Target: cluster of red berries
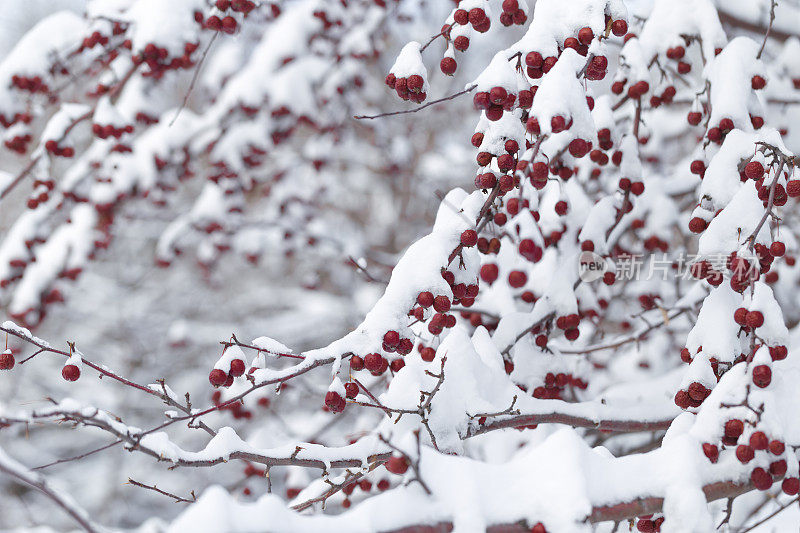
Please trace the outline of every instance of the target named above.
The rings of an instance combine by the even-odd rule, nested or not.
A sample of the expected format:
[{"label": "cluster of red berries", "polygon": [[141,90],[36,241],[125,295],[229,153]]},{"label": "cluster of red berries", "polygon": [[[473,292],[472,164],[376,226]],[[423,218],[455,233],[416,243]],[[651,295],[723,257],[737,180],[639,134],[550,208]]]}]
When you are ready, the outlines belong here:
[{"label": "cluster of red berries", "polygon": [[[768,468],[757,467],[752,470],[750,479],[757,489],[764,491],[770,488],[775,480],[783,478],[782,489],[787,495],[794,496],[800,491],[800,479],[793,477],[785,477],[787,470],[787,460],[779,457],[784,456],[786,449],[785,444],[779,439],[770,439],[764,431],[753,431],[746,442],[739,443],[744,432],[744,421],[737,419],[730,419],[725,423],[722,441],[723,446],[736,447],[735,454],[738,460],[743,464],[747,464],[755,458],[757,451],[770,461]],[[720,452],[719,447],[711,443],[702,443],[702,451],[712,464],[718,461]]]},{"label": "cluster of red berries", "polygon": [[102,34],[98,31],[94,31],[89,37],[84,38],[78,52],[81,52],[87,49],[90,49],[97,45],[106,46],[109,41],[109,37]]},{"label": "cluster of red berries", "polygon": [[209,381],[213,387],[230,387],[233,383],[233,378],[241,376],[245,373],[245,362],[240,359],[233,359],[230,363],[229,369],[227,372],[222,369],[216,368],[211,371],[209,375]]},{"label": "cluster of red berries", "polygon": [[556,63],[558,59],[556,56],[549,56],[545,58],[539,51],[531,51],[526,54],[525,58],[526,72],[529,78],[534,79],[539,79],[545,74],[549,72]]},{"label": "cluster of red berries", "polygon": [[706,135],[710,141],[721,145],[729,132],[733,130],[735,126],[732,119],[728,118],[724,118],[720,120],[719,125],[709,128]]},{"label": "cluster of red berries", "polygon": [[641,533],[657,533],[661,531],[661,527],[665,520],[664,516],[655,517],[652,515],[645,515],[638,517],[636,524],[637,530]]},{"label": "cluster of red berries", "polygon": [[334,26],[343,24],[341,20],[335,19],[334,20],[330,19],[327,12],[323,10],[316,10],[313,14],[314,17],[320,20],[323,24],[323,29],[327,30]]},{"label": "cluster of red berries", "polygon": [[59,156],[69,158],[73,157],[75,154],[74,148],[69,146],[61,147],[57,141],[53,139],[45,141],[45,148],[47,151],[55,156]]},{"label": "cluster of red berries", "polygon": [[[362,491],[368,493],[372,490],[373,485],[371,481],[366,479],[362,479],[357,482],[352,482],[344,487],[342,491],[346,497],[342,502],[342,506],[345,508],[350,508],[351,502],[348,496],[352,495],[357,486]],[[388,479],[382,478],[377,482],[376,486],[380,491],[384,491],[390,489],[390,483]]]},{"label": "cluster of red berries", "polygon": [[102,125],[96,123],[92,125],[92,130],[93,134],[102,139],[106,139],[110,137],[119,138],[126,133],[133,133],[134,129],[133,125],[128,125],[118,128],[112,125]]},{"label": "cluster of red berries", "polygon": [[54,182],[51,180],[35,180],[34,188],[26,203],[27,207],[30,209],[36,209],[39,204],[46,202],[49,198],[49,193],[54,187]]},{"label": "cluster of red berries", "polygon": [[17,123],[21,122],[25,124],[29,124],[32,120],[32,116],[28,113],[15,113],[10,120],[5,114],[0,113],[0,123],[4,128],[8,128],[13,125]]},{"label": "cluster of red berries", "polygon": [[38,75],[30,77],[25,76],[13,75],[11,79],[12,81],[12,86],[18,88],[19,90],[26,91],[33,93],[46,93],[50,90],[45,82],[43,82],[42,78]]},{"label": "cluster of red berries", "polygon": [[219,10],[224,12],[230,9],[235,12],[239,12],[245,15],[249,14],[252,10],[256,8],[256,4],[251,0],[216,0],[215,7]]},{"label": "cluster of red berries", "polygon": [[[638,99],[647,94],[650,90],[650,86],[648,82],[644,80],[641,80],[628,86],[627,92],[627,96],[632,99]],[[616,83],[612,85],[612,92],[619,94],[621,93],[624,86],[624,82],[614,82]],[[621,87],[618,83],[623,83]]]},{"label": "cluster of red berries", "polygon": [[[487,118],[492,121],[496,121],[500,119],[505,111],[510,111],[514,108],[517,101],[517,95],[504,87],[496,86],[487,91],[480,91],[475,94],[473,101],[475,108],[479,110],[484,110]],[[532,87],[530,91],[521,91],[519,103],[519,107],[524,108],[528,108],[531,106],[536,89]]]},{"label": "cluster of red berries", "polygon": [[658,107],[662,104],[671,104],[677,92],[674,86],[669,85],[662,91],[661,95],[652,95],[650,99],[650,105],[654,108]]},{"label": "cluster of red berries", "polygon": [[683,60],[685,59],[686,49],[682,46],[677,46],[668,49],[666,53],[667,58],[677,62],[677,72],[682,75],[687,74],[691,71],[692,67],[690,63]]},{"label": "cluster of red berries", "polygon": [[[232,34],[236,32],[238,25],[237,20],[232,16],[228,15],[221,17],[217,15],[211,15],[204,22],[201,14],[198,21],[197,12],[194,17],[199,23],[203,24],[204,28],[216,31],[221,31],[228,34]],[[215,6],[221,13],[229,10],[242,13],[246,16],[256,7],[255,3],[250,0],[216,0]],[[315,11],[314,16],[318,16]]]},{"label": "cluster of red berries", "polygon": [[32,136],[28,133],[21,135],[15,135],[13,138],[4,140],[4,144],[8,149],[20,154],[24,154],[27,150],[28,144],[32,141]]},{"label": "cluster of red berries", "polygon": [[[195,65],[194,61],[191,59],[191,55],[196,51],[199,45],[195,43],[188,42],[184,44],[184,55],[177,57],[172,57],[170,60],[168,49],[159,47],[153,43],[148,43],[141,52],[133,56],[133,61],[136,65],[144,63],[149,67],[149,71],[142,73],[146,77],[152,77],[156,79],[163,77],[164,73],[170,70],[188,69]],[[131,41],[125,41],[128,46]]]},{"label": "cluster of red berries", "polygon": [[[690,407],[698,408],[711,393],[711,389],[698,382],[693,382],[685,389],[677,390],[674,400],[675,404],[682,409],[686,409]],[[689,363],[691,359],[688,348],[684,348],[681,352],[681,359]]]},{"label": "cluster of red berries", "polygon": [[518,0],[504,0],[502,3],[502,12],[499,18],[501,24],[507,27],[513,25],[523,25],[527,20],[527,16],[524,11],[520,9]]},{"label": "cluster of red berries", "polygon": [[[578,338],[579,334],[578,326],[579,326],[581,318],[579,314],[573,314],[558,316],[555,322],[557,328],[563,330],[565,336],[568,340],[572,341]],[[546,337],[542,340],[540,339],[541,335],[536,338],[536,344],[540,346],[546,345]]]},{"label": "cluster of red berries", "polygon": [[472,25],[474,30],[480,33],[484,33],[490,29],[491,25],[491,21],[482,8],[474,8],[468,11],[463,9],[456,9],[453,14],[454,22],[465,27],[468,24]]},{"label": "cluster of red berries", "polygon": [[423,91],[424,85],[424,80],[421,75],[415,74],[410,76],[397,78],[392,72],[386,76],[385,82],[387,86],[395,90],[400,98],[404,100],[409,100],[416,103],[422,103],[426,98],[426,92]]},{"label": "cluster of red berries", "polygon": [[561,399],[561,395],[568,385],[581,389],[586,389],[588,384],[581,379],[567,373],[556,373],[548,372],[545,377],[543,386],[535,387],[532,393],[533,397],[539,399]]}]

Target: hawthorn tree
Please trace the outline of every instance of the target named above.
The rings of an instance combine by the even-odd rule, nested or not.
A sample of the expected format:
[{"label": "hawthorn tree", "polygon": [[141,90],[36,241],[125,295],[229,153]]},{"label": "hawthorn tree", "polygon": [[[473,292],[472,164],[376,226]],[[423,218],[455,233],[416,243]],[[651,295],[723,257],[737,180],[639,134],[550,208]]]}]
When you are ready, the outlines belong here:
[{"label": "hawthorn tree", "polygon": [[[0,121],[19,170],[0,177],[1,208],[16,213],[0,244],[0,296],[7,308],[0,380],[17,385],[0,404],[0,468],[6,504],[20,487],[42,493],[35,505],[58,505],[71,523],[91,532],[115,526],[157,531],[699,531],[794,527],[798,522],[800,419],[793,331],[800,318],[794,204],[800,185],[790,128],[800,97],[800,41],[794,36],[800,8],[786,1],[657,0],[643,3],[618,0],[466,0],[434,6],[408,0],[288,1],[216,0],[93,0],[81,15],[62,10],[43,19],[22,37],[0,67]],[[319,299],[286,303],[295,320],[315,307],[370,304],[352,331],[328,343],[320,323],[301,318],[304,338],[324,347],[290,348],[267,335],[225,335],[213,357],[205,348],[178,361],[132,354],[112,363],[90,344],[42,339],[38,330],[54,305],[82,296],[69,284],[92,271],[92,260],[119,255],[112,241],[138,231],[130,220],[157,219],[150,260],[191,277],[181,255],[191,250],[206,280],[221,270],[240,291],[256,291],[258,279],[237,280],[246,262],[261,264],[272,286],[302,285]],[[124,495],[137,503],[121,520],[96,493],[117,477],[119,448],[136,457]],[[22,452],[24,439],[61,438],[55,422],[68,422],[96,439],[35,453]],[[175,351],[199,333],[187,325],[170,335]],[[439,197],[435,219],[425,220],[429,199]],[[80,476],[94,476],[99,486],[79,490]],[[189,506],[171,512],[163,501]],[[3,449],[25,454],[25,465]],[[128,297],[143,297],[135,284]]]}]

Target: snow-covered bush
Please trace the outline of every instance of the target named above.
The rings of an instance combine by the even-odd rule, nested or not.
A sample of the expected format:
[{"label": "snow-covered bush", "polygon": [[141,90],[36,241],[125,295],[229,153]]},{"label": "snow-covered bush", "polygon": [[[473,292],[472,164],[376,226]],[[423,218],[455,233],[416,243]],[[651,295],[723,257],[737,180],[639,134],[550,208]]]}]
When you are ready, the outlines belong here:
[{"label": "snow-covered bush", "polygon": [[[123,526],[143,531],[613,531],[736,531],[798,523],[800,429],[796,324],[800,321],[797,221],[792,209],[800,192],[799,143],[792,130],[800,97],[800,42],[794,34],[800,9],[787,2],[687,0],[466,0],[434,6],[411,0],[286,1],[216,0],[92,0],[83,16],[62,10],[43,19],[22,37],[0,66],[0,113],[6,147],[23,159],[18,172],[0,176],[0,193],[17,213],[0,243],[0,295],[11,319],[1,325],[9,347],[0,357],[3,382],[32,378],[31,389],[49,396],[47,405],[28,405],[23,391],[0,402],[0,470],[14,481],[5,490],[37,489],[88,532]],[[184,268],[181,253],[191,251],[204,272],[238,276],[234,256],[269,263],[270,286],[303,284],[320,298],[291,312],[319,348],[302,349],[267,336],[225,336],[213,357],[154,363],[135,353],[113,365],[89,345],[42,340],[33,333],[53,305],[73,297],[71,284],[99,258],[113,255],[112,241],[132,219],[165,214],[151,258],[159,267]],[[103,485],[76,491],[81,466],[117,449],[131,451],[150,481],[127,480],[139,493],[189,505],[179,514],[141,498],[124,517],[101,511]],[[64,420],[104,438],[68,454],[50,449],[42,465],[23,465],[3,450]],[[352,331],[329,342],[312,312],[342,293],[350,304],[369,307]],[[424,215],[434,194],[441,202],[429,224]],[[22,376],[22,363],[47,370]],[[389,279],[371,274],[391,262]],[[381,287],[374,299],[362,285]]]}]

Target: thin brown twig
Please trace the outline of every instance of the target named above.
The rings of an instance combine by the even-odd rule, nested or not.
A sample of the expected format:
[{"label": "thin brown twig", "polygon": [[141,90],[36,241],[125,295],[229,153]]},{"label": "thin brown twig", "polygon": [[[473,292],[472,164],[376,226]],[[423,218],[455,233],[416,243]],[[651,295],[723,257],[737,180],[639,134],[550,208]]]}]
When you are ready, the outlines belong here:
[{"label": "thin brown twig", "polygon": [[181,105],[173,118],[169,124],[170,128],[174,124],[187,104],[190,96],[196,84],[200,72],[211,47],[220,33],[215,31],[204,51],[196,67],[191,81]]},{"label": "thin brown twig", "polygon": [[99,533],[98,529],[90,520],[84,510],[79,508],[65,496],[50,487],[45,477],[40,474],[28,471],[24,472],[7,465],[2,461],[0,461],[0,471],[6,474],[20,482],[28,485],[38,490],[47,496],[75,520],[87,533]]},{"label": "thin brown twig", "polygon": [[352,118],[357,120],[368,119],[373,119],[411,113],[417,112],[436,104],[451,100],[468,93],[474,90],[478,85],[472,85],[457,93],[435,100],[429,102],[413,109],[398,111],[383,113],[375,115],[357,115]]},{"label": "thin brown twig", "polygon": [[764,38],[758,53],[757,55],[757,59],[760,59],[765,47],[774,23],[775,17],[775,9],[777,5],[777,0],[771,0],[770,13],[770,18]]},{"label": "thin brown twig", "polygon": [[765,523],[781,512],[790,507],[792,504],[800,502],[800,497],[797,497],[783,505],[779,508],[767,516],[755,523],[745,529],[739,531],[736,533],[746,533]]},{"label": "thin brown twig", "polygon": [[35,467],[30,470],[39,470],[51,467],[60,464],[73,461],[82,459],[89,456],[117,445],[124,441],[120,439],[116,440],[103,446],[96,448],[84,453],[71,457],[57,460],[50,463]]},{"label": "thin brown twig", "polygon": [[171,498],[175,500],[175,503],[192,503],[196,502],[196,496],[194,490],[190,491],[191,499],[187,499],[179,496],[175,494],[160,489],[155,485],[151,486],[141,482],[135,480],[131,478],[128,478],[127,484],[146,489],[150,490]]}]

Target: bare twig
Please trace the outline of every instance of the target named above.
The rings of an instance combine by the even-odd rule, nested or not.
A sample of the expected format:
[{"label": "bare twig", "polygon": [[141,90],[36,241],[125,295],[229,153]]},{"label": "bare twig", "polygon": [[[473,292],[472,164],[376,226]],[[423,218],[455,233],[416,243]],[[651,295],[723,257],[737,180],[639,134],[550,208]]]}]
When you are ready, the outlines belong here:
[{"label": "bare twig", "polygon": [[10,458],[6,458],[5,454],[0,448],[0,471],[22,483],[30,486],[38,490],[44,494],[60,507],[88,533],[99,533],[99,528],[92,523],[86,512],[82,509],[66,495],[50,487],[45,477],[40,474],[26,469]]},{"label": "bare twig", "polygon": [[474,90],[478,85],[472,85],[459,92],[446,97],[431,101],[425,104],[409,110],[390,112],[373,115],[357,115],[353,118],[357,120],[368,119],[373,119],[411,113],[417,112],[436,104],[454,99],[460,96],[468,93]]},{"label": "bare twig", "polygon": [[172,119],[169,124],[170,128],[175,123],[182,111],[186,107],[189,98],[196,84],[197,79],[211,47],[220,33],[215,31],[206,47],[196,67],[191,81],[181,105]]},{"label": "bare twig", "polygon": [[757,55],[757,59],[760,59],[763,52],[765,48],[766,44],[771,32],[775,18],[775,9],[777,5],[777,0],[771,0],[770,13],[770,18],[766,32],[761,46]]},{"label": "bare twig", "polygon": [[130,478],[129,477],[127,483],[137,487],[144,488],[158,493],[171,498],[175,500],[175,503],[194,503],[196,500],[195,492],[192,490],[190,493],[192,499],[187,499],[166,491],[160,489],[155,485],[150,486],[144,483],[139,482]]}]

